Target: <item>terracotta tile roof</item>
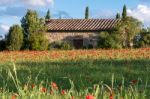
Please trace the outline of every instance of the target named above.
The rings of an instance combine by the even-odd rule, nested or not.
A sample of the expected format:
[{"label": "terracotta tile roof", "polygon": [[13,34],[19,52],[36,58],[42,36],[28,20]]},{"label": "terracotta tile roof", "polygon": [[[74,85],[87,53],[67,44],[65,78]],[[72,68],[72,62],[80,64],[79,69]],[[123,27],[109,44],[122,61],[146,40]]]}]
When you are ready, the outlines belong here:
[{"label": "terracotta tile roof", "polygon": [[47,27],[48,25],[48,30],[51,31],[96,31],[105,30],[109,30],[113,29],[115,24],[119,22],[121,20],[111,19],[53,19],[46,21],[46,23]]}]

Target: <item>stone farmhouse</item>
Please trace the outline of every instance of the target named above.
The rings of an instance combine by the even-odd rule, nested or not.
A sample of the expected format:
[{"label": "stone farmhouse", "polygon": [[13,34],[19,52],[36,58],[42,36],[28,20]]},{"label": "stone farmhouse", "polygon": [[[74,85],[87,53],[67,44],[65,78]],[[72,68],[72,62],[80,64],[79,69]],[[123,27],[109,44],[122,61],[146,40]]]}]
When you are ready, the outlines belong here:
[{"label": "stone farmhouse", "polygon": [[91,46],[96,47],[97,45],[98,36],[101,31],[112,31],[114,28],[115,24],[116,24],[121,20],[111,19],[51,19],[47,21],[46,20],[46,24],[48,28],[47,34],[46,32],[47,38],[48,38],[50,43],[61,41],[63,41],[67,42],[71,44],[76,48],[80,48],[85,47],[89,45],[93,45]]}]

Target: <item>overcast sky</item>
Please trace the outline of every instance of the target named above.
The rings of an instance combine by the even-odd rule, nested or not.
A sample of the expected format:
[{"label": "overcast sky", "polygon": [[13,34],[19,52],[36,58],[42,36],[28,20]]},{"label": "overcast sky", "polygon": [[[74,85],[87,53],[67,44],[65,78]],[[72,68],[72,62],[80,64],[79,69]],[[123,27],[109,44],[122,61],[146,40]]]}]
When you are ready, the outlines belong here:
[{"label": "overcast sky", "polygon": [[84,18],[84,13],[86,5],[87,6],[89,6],[90,10],[90,17],[93,18],[114,18],[117,12],[122,12],[122,8],[125,3],[128,9],[128,15],[132,16],[138,19],[143,22],[145,26],[150,26],[150,0],[0,0],[0,34],[4,34],[8,32],[9,27],[13,24],[20,24],[21,17],[22,18],[25,14],[27,9],[33,9],[38,11],[41,17],[43,17],[46,13],[49,8],[51,12],[53,18],[59,18],[60,16],[64,18]]}]

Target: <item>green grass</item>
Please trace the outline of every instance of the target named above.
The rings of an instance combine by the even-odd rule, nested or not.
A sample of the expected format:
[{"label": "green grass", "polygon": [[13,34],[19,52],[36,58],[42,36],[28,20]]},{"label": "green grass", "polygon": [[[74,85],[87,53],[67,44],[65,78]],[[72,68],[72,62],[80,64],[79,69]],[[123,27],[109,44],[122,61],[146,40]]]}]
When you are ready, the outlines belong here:
[{"label": "green grass", "polygon": [[[110,86],[111,82],[111,77],[113,73],[115,76],[115,86],[119,85],[122,81],[122,78],[126,79],[125,80],[125,85],[129,84],[131,80],[140,80],[140,84],[141,83],[145,84],[147,81],[150,86],[150,60],[147,59],[143,60],[106,60],[98,59],[100,60],[84,59],[86,60],[68,61],[59,61],[51,62],[53,61],[33,62],[19,62],[15,63],[17,68],[17,75],[22,84],[26,83],[29,79],[31,83],[37,83],[37,84],[41,83],[41,81],[45,82],[49,82],[53,81],[57,83],[60,87],[65,88],[70,88],[69,84],[68,79],[70,79],[74,82],[77,89],[84,88],[89,86],[93,86],[93,84],[97,84],[102,81]],[[14,90],[12,82],[10,79],[6,79],[7,77],[7,71],[8,69],[13,70],[13,66],[12,63],[6,63],[4,64],[0,64],[0,82],[0,87],[3,87],[7,81],[7,86],[10,90]]]}]

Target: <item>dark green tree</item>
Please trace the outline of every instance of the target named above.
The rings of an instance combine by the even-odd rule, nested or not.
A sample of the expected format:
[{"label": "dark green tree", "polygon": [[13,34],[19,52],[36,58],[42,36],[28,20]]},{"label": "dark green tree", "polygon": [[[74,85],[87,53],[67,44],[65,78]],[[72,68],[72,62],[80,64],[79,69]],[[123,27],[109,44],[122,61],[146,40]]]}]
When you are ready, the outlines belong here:
[{"label": "dark green tree", "polygon": [[85,12],[85,19],[89,19],[89,7],[86,7]]},{"label": "dark green tree", "polygon": [[116,15],[116,19],[120,19],[121,17],[120,18],[120,13],[117,13]]},{"label": "dark green tree", "polygon": [[49,11],[48,9],[46,16],[45,15],[45,20],[47,20],[51,19],[50,9]]},{"label": "dark green tree", "polygon": [[127,9],[126,5],[123,6],[122,19],[126,19],[127,15]]},{"label": "dark green tree", "polygon": [[14,26],[10,27],[9,32],[7,36],[7,46],[6,44],[7,49],[12,51],[16,50],[20,50],[22,46],[23,42],[23,32],[22,28],[18,25],[12,25]]},{"label": "dark green tree", "polygon": [[25,16],[22,18],[21,23],[22,27],[24,31],[24,47],[25,49],[38,50],[46,50],[48,46],[48,40],[46,38],[45,33],[46,31],[45,22],[41,17],[40,19],[36,11],[30,10],[28,10]]}]

